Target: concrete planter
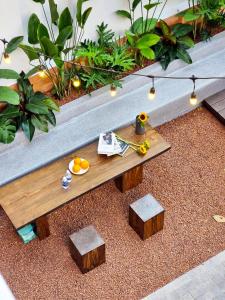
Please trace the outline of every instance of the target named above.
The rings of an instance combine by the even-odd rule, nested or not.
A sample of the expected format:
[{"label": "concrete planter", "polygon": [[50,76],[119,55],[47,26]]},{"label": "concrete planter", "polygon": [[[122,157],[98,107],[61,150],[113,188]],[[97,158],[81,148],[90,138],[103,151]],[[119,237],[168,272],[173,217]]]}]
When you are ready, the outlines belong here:
[{"label": "concrete planter", "polygon": [[[0,186],[6,183],[32,171],[93,141],[98,137],[100,132],[111,130],[133,123],[136,117],[141,111],[145,111],[150,117],[150,123],[154,127],[169,121],[194,109],[189,103],[189,99],[193,86],[191,81],[181,81],[163,79],[155,80],[156,96],[155,101],[149,101],[147,95],[152,82],[147,78],[131,76],[127,76],[124,80],[123,87],[118,93],[116,97],[110,97],[109,91],[109,87],[104,87],[92,93],[92,96],[86,95],[78,99],[63,106],[60,113],[57,116],[57,126],[51,130],[48,134],[38,133],[36,134],[32,143],[29,143],[25,138],[22,132],[19,132],[14,142],[9,145],[0,145],[0,160],[1,170],[5,171],[0,173]],[[190,76],[194,74],[197,76],[225,76],[225,71],[223,58],[225,57],[225,31],[213,37],[210,42],[201,42],[189,51],[193,60],[193,65],[188,65],[179,60],[174,61],[165,72],[164,72],[158,62],[139,71],[142,74],[158,74],[178,76]],[[209,80],[205,81],[201,80],[196,82],[196,91],[200,104],[202,100],[224,89],[224,80]]]}]

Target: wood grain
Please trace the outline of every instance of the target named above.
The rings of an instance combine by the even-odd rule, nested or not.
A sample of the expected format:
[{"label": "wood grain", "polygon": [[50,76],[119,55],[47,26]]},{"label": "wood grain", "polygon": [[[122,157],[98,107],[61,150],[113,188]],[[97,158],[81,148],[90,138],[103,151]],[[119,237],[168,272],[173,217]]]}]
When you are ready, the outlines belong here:
[{"label": "wood grain", "polygon": [[143,165],[140,165],[126,172],[117,178],[115,179],[115,183],[118,189],[123,193],[137,186],[142,182],[143,178]]},{"label": "wood grain", "polygon": [[[0,204],[10,219],[16,229],[20,228],[42,216],[47,214],[74,199],[89,191],[135,167],[136,167],[170,149],[170,145],[156,131],[149,128],[146,132],[145,136],[139,136],[135,135],[133,125],[119,131],[120,136],[135,142],[140,142],[147,138],[151,141],[151,148],[145,156],[140,156],[131,149],[127,151],[124,157],[117,156],[111,157],[101,156],[97,154],[97,142],[91,144],[44,167],[0,188]],[[90,161],[90,169],[88,173],[82,176],[75,176],[70,185],[70,189],[66,190],[62,189],[61,184],[61,178],[64,175],[70,161],[76,156],[80,156]]]}]

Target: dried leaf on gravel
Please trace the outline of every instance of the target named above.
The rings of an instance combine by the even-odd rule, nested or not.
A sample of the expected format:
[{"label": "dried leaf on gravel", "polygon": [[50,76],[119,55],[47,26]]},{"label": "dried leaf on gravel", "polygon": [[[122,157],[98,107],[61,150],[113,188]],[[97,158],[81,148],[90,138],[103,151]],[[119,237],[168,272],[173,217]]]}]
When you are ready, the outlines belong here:
[{"label": "dried leaf on gravel", "polygon": [[225,217],[220,215],[214,215],[213,217],[216,222],[221,223],[225,223]]}]

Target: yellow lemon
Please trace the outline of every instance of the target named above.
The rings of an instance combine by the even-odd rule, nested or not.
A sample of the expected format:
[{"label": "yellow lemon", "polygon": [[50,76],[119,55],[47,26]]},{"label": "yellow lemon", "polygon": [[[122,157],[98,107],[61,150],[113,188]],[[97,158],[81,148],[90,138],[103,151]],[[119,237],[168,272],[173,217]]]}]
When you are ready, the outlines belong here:
[{"label": "yellow lemon", "polygon": [[74,160],[74,165],[80,165],[81,161],[82,160],[78,157],[77,156]]},{"label": "yellow lemon", "polygon": [[76,173],[78,173],[81,169],[80,165],[74,164],[73,168],[73,172]]},{"label": "yellow lemon", "polygon": [[89,162],[87,160],[83,160],[80,165],[82,169],[86,170],[86,168],[87,170],[89,166]]}]

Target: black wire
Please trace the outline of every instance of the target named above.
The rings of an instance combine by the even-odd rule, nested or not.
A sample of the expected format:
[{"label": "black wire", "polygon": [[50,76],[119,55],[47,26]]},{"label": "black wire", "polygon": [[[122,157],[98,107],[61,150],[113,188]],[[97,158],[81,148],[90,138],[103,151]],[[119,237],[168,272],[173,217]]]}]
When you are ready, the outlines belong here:
[{"label": "black wire", "polygon": [[[225,80],[225,77],[216,76],[200,77],[196,77],[195,75],[189,76],[170,76],[154,75],[150,75],[152,74],[147,75],[136,73],[124,72],[118,71],[111,69],[107,69],[99,67],[84,65],[77,63],[69,61],[65,61],[57,58],[53,59],[53,58],[47,55],[43,55],[43,54],[37,51],[29,49],[29,51],[38,54],[39,56],[43,56],[46,58],[52,59],[56,61],[57,60],[61,61],[68,64],[81,67],[83,68],[87,68],[95,70],[103,71],[103,72],[115,74],[119,76],[136,76],[148,78],[153,79],[163,79],[188,80],[192,80],[195,87],[195,81],[198,80],[211,80],[216,79],[220,80]],[[4,45],[8,43],[5,39],[0,39],[0,41],[4,43]]]}]

